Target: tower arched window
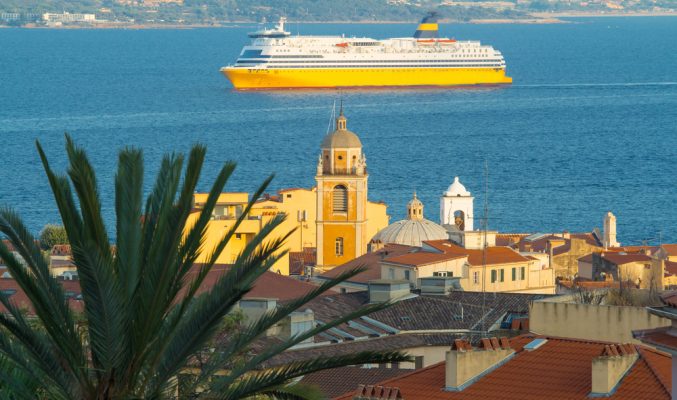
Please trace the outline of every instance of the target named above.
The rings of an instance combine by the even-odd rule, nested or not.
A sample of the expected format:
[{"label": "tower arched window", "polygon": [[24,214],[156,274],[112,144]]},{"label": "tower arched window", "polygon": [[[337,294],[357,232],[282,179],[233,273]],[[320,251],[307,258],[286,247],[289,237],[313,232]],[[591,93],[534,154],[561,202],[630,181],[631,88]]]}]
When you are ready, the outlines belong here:
[{"label": "tower arched window", "polygon": [[333,212],[347,212],[348,192],[347,188],[343,185],[336,185],[333,190]]},{"label": "tower arched window", "polygon": [[342,236],[335,239],[335,255],[338,256],[343,256],[344,248],[344,244]]}]

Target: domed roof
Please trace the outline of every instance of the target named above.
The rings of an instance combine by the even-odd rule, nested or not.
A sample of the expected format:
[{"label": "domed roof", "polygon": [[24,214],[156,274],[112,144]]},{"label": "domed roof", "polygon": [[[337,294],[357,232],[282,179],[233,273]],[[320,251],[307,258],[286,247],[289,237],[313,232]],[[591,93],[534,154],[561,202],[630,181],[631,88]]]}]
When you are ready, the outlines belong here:
[{"label": "domed roof", "polygon": [[447,190],[444,194],[446,196],[470,196],[471,194],[472,193],[468,192],[463,184],[461,184],[458,176],[456,176],[453,183],[449,186]]},{"label": "domed roof", "polygon": [[383,244],[391,243],[415,246],[421,246],[423,241],[448,239],[447,230],[440,225],[428,220],[423,217],[423,204],[414,193],[413,199],[407,205],[407,219],[396,222],[381,230],[372,238],[372,242],[379,242]]},{"label": "domed roof", "polygon": [[372,238],[372,242],[380,242],[384,244],[390,243],[414,246],[421,246],[423,241],[434,240],[441,240],[448,239],[447,231],[443,227],[438,224],[426,219],[415,220],[407,219],[393,223],[380,231]]},{"label": "domed roof", "polygon": [[361,148],[362,144],[358,136],[354,132],[347,130],[347,119],[344,115],[341,108],[340,116],[336,120],[336,130],[325,136],[321,144],[321,148],[325,149],[334,148]]}]

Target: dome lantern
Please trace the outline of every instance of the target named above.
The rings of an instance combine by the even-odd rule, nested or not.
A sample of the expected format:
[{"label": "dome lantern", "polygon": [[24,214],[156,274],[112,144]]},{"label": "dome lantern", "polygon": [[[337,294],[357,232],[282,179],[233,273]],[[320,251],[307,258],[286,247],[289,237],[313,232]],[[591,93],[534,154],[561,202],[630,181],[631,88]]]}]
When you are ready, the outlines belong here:
[{"label": "dome lantern", "polygon": [[407,218],[410,220],[419,220],[417,221],[423,220],[423,204],[417,197],[416,192],[414,192],[413,197],[407,205]]}]

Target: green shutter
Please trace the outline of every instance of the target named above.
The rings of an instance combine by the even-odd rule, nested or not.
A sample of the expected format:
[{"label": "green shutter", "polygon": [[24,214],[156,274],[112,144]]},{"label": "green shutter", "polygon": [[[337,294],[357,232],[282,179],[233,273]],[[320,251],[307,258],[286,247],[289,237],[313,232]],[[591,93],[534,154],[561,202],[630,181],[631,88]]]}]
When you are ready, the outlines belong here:
[{"label": "green shutter", "polygon": [[521,280],[524,280],[525,278],[525,267],[521,267]]},{"label": "green shutter", "polygon": [[500,272],[500,282],[504,282],[504,269],[501,269]]},{"label": "green shutter", "polygon": [[516,279],[516,275],[517,269],[514,267],[513,266],[511,273],[512,271],[512,281],[515,281]]},{"label": "green shutter", "polygon": [[491,273],[491,283],[497,282],[496,281],[496,276],[497,278],[496,270],[492,270]]}]

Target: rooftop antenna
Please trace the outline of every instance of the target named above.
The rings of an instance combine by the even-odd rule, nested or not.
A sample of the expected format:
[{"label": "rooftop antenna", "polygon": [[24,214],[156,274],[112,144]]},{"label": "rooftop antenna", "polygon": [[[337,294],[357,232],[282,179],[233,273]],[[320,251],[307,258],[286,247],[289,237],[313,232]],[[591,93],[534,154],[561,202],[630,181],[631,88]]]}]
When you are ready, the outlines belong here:
[{"label": "rooftop antenna", "polygon": [[[332,112],[331,112],[329,120],[328,125],[326,132],[327,136],[330,133],[332,122],[335,118],[335,112],[336,100],[334,100],[332,108]],[[342,103],[341,106],[342,108]]]},{"label": "rooftop antenna", "polygon": [[486,337],[487,335],[485,324],[486,290],[485,292],[486,278],[487,252],[488,248],[487,234],[488,226],[488,163],[485,157],[484,168],[484,197],[483,216],[481,224],[481,227],[483,234],[482,269],[482,335]]}]

